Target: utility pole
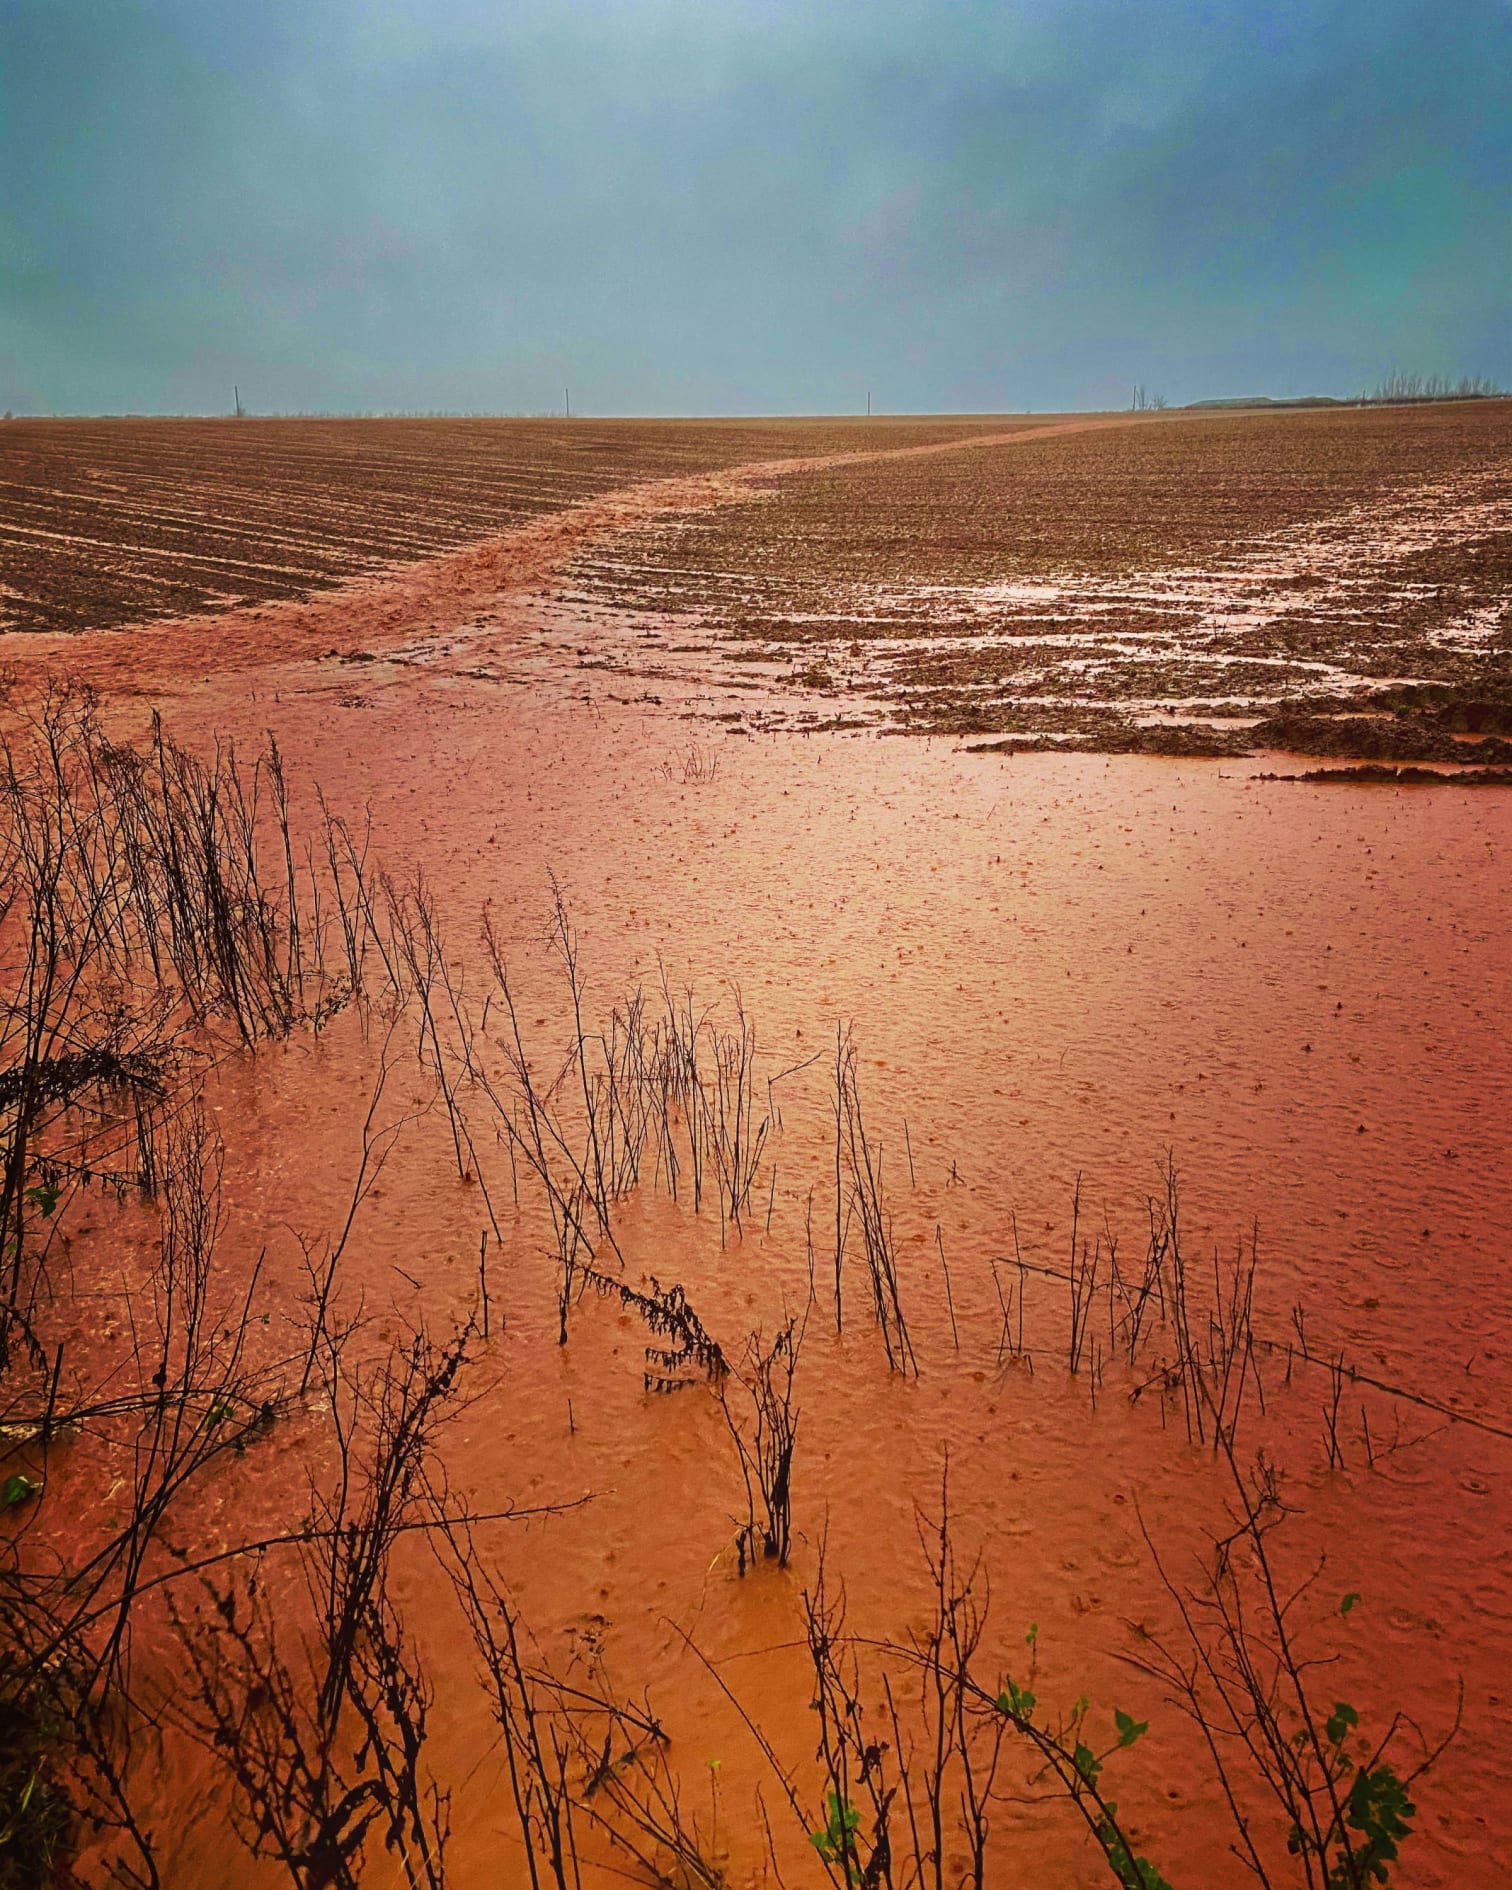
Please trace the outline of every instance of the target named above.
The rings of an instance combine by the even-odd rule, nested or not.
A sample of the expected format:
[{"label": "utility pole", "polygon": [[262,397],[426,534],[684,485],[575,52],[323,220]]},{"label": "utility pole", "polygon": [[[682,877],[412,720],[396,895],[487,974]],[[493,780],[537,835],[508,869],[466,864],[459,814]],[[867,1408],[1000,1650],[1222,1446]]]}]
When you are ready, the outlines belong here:
[{"label": "utility pole", "polygon": [[871,391],[869,388],[867,391],[867,408],[866,406],[867,417],[871,417],[872,413],[872,400]]},{"label": "utility pole", "polygon": [[239,418],[244,417],[244,410],[239,395],[239,386],[234,386],[234,403],[235,417]]},{"label": "utility pole", "polygon": [[570,387],[564,388],[565,412],[567,418],[571,419],[570,391]]}]

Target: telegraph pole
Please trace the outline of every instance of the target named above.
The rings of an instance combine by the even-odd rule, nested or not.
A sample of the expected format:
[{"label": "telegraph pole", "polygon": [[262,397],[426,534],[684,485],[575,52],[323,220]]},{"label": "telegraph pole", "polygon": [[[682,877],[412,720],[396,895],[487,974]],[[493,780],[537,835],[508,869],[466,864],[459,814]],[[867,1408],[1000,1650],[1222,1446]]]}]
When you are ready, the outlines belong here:
[{"label": "telegraph pole", "polygon": [[564,388],[565,411],[566,418],[571,419],[570,391],[570,387]]}]

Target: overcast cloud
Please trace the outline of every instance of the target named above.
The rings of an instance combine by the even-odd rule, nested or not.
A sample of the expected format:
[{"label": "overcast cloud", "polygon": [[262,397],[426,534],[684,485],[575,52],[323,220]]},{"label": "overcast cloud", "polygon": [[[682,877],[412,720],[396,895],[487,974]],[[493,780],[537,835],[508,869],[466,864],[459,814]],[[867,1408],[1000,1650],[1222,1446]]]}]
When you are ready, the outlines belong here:
[{"label": "overcast cloud", "polygon": [[0,0],[0,404],[31,411],[224,411],[234,381],[254,410],[541,410],[561,402],[598,414],[856,410],[962,410],[1125,405],[1134,379],[1179,400],[1246,393],[1353,392],[1394,368],[1512,379],[1512,3],[1485,0],[564,0]]}]

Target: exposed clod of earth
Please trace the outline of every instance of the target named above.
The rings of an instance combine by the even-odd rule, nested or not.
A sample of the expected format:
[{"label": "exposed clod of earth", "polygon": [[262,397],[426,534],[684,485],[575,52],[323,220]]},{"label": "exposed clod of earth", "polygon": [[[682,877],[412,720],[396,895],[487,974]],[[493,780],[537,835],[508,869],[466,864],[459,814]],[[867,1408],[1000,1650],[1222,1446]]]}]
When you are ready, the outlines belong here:
[{"label": "exposed clod of earth", "polygon": [[1292,773],[1261,772],[1252,778],[1264,781],[1284,781],[1314,784],[1367,784],[1453,787],[1512,786],[1512,768],[1480,767],[1436,769],[1408,765],[1395,767],[1372,763],[1363,763]]}]

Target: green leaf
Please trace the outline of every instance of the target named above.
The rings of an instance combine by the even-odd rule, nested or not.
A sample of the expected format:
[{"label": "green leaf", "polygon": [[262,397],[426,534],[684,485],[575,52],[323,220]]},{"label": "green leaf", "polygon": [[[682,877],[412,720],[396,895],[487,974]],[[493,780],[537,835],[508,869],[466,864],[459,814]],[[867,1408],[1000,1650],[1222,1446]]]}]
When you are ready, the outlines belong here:
[{"label": "green leaf", "polygon": [[1036,1696],[1032,1690],[1020,1687],[1010,1678],[1005,1678],[1005,1690],[997,1697],[996,1704],[1001,1712],[1025,1721],[1030,1720],[1036,1704]]},{"label": "green leaf", "polygon": [[26,1188],[24,1192],[26,1199],[38,1208],[44,1218],[50,1218],[56,1210],[61,1194],[60,1188],[53,1183],[43,1182]]},{"label": "green leaf", "polygon": [[1347,1617],[1354,1607],[1363,1599],[1358,1591],[1350,1591],[1344,1595],[1340,1608],[1341,1615]]},{"label": "green leaf", "polygon": [[1119,1736],[1119,1747],[1132,1747],[1148,1730],[1148,1722],[1138,1722],[1121,1710],[1115,1709],[1114,1715],[1115,1723]]},{"label": "green leaf", "polygon": [[1077,1772],[1088,1785],[1095,1785],[1102,1770],[1102,1765],[1092,1750],[1079,1741],[1074,1750],[1073,1762]]},{"label": "green leaf", "polygon": [[1389,1881],[1389,1865],[1397,1859],[1400,1840],[1410,1834],[1416,1810],[1407,1790],[1390,1765],[1381,1765],[1373,1771],[1358,1768],[1346,1805],[1346,1822],[1365,1839],[1362,1844],[1351,1844],[1329,1873],[1329,1890],[1340,1890],[1370,1877],[1383,1884]]},{"label": "green leaf", "polygon": [[1358,1727],[1359,1719],[1357,1711],[1347,1703],[1340,1702],[1335,1705],[1333,1712],[1325,1724],[1325,1733],[1330,1743],[1336,1746],[1341,1744],[1349,1731]]},{"label": "green leaf", "polygon": [[1107,1814],[1100,1818],[1095,1828],[1117,1880],[1123,1890],[1173,1890],[1154,1864],[1145,1858],[1132,1856],[1111,1820],[1117,1806],[1109,1803],[1106,1808]]},{"label": "green leaf", "polygon": [[40,1483],[23,1473],[15,1472],[7,1476],[0,1488],[0,1508],[9,1509],[17,1507],[36,1495],[41,1487]]},{"label": "green leaf", "polygon": [[828,1864],[846,1862],[849,1871],[854,1852],[853,1840],[860,1823],[860,1813],[845,1802],[832,1790],[826,1798],[827,1819],[824,1828],[808,1833],[811,1844]]},{"label": "green leaf", "polygon": [[1030,1627],[1025,1637],[1026,1645],[1033,1647],[1037,1641],[1038,1633],[1038,1623],[1033,1623]]}]

